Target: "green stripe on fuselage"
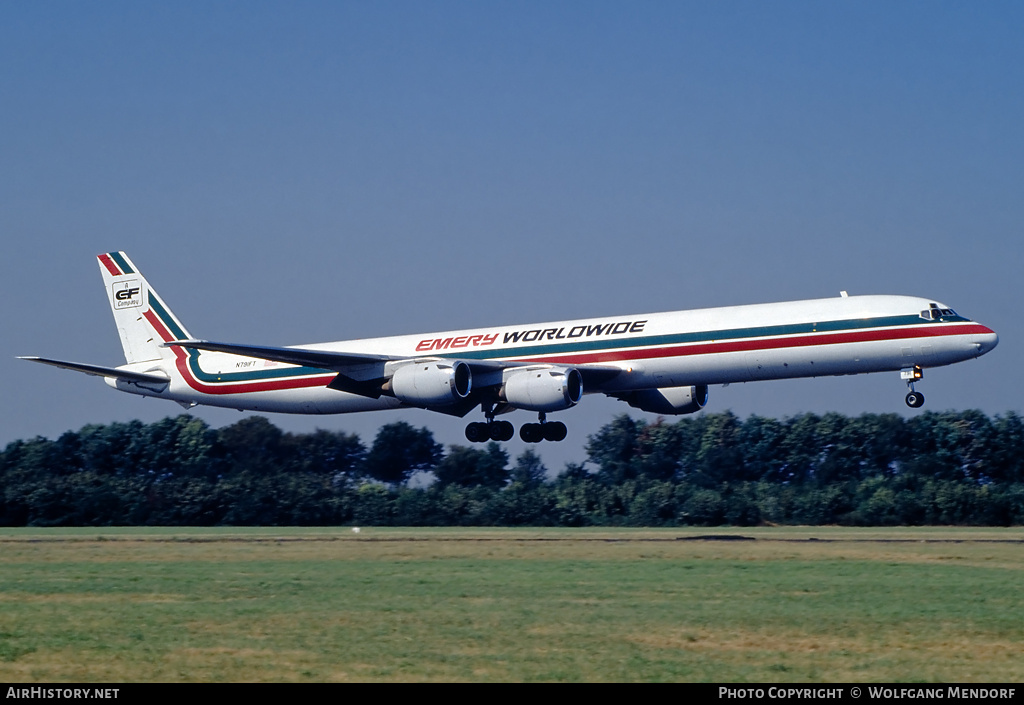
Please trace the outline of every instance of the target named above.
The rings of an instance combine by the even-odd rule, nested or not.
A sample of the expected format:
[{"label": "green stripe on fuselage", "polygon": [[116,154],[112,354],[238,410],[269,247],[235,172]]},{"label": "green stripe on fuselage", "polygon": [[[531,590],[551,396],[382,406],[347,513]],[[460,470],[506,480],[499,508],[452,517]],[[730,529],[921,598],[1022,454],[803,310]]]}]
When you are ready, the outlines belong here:
[{"label": "green stripe on fuselage", "polygon": [[308,367],[295,367],[276,369],[238,372],[208,373],[201,369],[198,362],[200,351],[190,350],[189,367],[196,378],[202,382],[213,383],[242,382],[294,377],[301,377],[322,374],[338,374],[330,370]]},{"label": "green stripe on fuselage", "polygon": [[[707,343],[731,340],[778,337],[804,334],[846,332],[875,328],[901,327],[970,321],[960,316],[947,316],[937,321],[924,320],[918,314],[876,318],[817,322],[637,337],[626,337],[614,339],[610,337],[521,347],[450,352],[430,351],[423,356],[458,359],[487,359],[587,352],[638,347],[660,347],[682,344]],[[240,382],[335,373],[320,368],[304,367],[211,374],[203,371],[198,364],[200,351],[188,350],[190,369],[198,380],[208,383]],[[184,339],[184,333],[168,314],[156,297],[150,296],[150,302],[154,311],[178,339]]]},{"label": "green stripe on fuselage", "polygon": [[436,353],[437,357],[464,359],[487,359],[507,357],[527,357],[539,355],[578,353],[638,347],[660,347],[672,345],[717,342],[740,339],[777,337],[806,334],[844,332],[866,329],[969,321],[959,316],[947,316],[938,321],[927,321],[916,315],[903,315],[877,318],[816,322],[770,326],[637,337],[632,336],[617,338],[606,336],[597,339],[583,340],[575,339],[571,342],[561,342],[550,344],[443,353]]},{"label": "green stripe on fuselage", "polygon": [[[209,383],[224,382],[239,382],[328,373],[332,371],[318,368],[307,367],[287,368],[268,370],[250,370],[243,372],[236,372],[216,374],[208,373],[202,370],[198,362],[201,351],[186,348],[189,367],[195,377],[201,381]],[[188,337],[163,305],[157,296],[150,292],[148,297],[151,309],[169,330],[176,340],[182,340]]]}]

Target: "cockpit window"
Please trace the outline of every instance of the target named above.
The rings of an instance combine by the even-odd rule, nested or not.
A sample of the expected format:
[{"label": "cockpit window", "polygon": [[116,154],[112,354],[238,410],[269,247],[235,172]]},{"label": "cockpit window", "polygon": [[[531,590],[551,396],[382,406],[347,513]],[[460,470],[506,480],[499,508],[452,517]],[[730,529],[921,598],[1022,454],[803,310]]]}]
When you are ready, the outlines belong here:
[{"label": "cockpit window", "polygon": [[935,304],[931,304],[929,309],[923,310],[920,313],[920,317],[925,320],[941,320],[946,318],[959,317],[953,309],[945,308],[940,309]]}]

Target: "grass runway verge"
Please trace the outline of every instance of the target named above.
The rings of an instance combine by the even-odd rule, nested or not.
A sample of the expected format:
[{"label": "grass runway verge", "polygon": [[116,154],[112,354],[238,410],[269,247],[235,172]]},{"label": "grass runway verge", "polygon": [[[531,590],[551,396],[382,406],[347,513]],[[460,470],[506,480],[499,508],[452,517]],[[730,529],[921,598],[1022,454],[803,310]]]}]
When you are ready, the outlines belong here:
[{"label": "grass runway verge", "polygon": [[1024,680],[1024,529],[860,529],[797,527],[740,529],[465,529],[365,528],[357,535],[346,528],[0,529],[0,681],[315,681],[597,681],[840,682],[900,681],[1017,682]]}]

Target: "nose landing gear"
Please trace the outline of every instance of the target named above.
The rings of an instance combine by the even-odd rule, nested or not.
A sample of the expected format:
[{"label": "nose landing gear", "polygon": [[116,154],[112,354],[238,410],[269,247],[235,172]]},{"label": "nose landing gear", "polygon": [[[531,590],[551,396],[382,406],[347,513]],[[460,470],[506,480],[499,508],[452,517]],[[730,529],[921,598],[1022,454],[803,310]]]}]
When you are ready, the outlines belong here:
[{"label": "nose landing gear", "polygon": [[915,382],[923,378],[923,370],[920,366],[916,365],[914,367],[901,370],[901,379],[904,379],[907,383],[909,391],[905,398],[906,405],[912,408],[920,408],[924,403],[925,399],[923,394],[916,392],[915,387]]}]

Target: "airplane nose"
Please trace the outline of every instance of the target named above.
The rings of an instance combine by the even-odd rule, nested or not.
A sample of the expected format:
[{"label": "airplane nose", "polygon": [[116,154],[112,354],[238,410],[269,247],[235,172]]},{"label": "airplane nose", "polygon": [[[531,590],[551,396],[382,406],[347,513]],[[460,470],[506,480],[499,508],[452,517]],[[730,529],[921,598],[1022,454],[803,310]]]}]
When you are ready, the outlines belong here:
[{"label": "airplane nose", "polygon": [[979,350],[979,355],[984,354],[992,350],[998,343],[998,335],[992,330],[986,327],[982,326],[985,332],[979,334],[975,336],[975,344]]}]

